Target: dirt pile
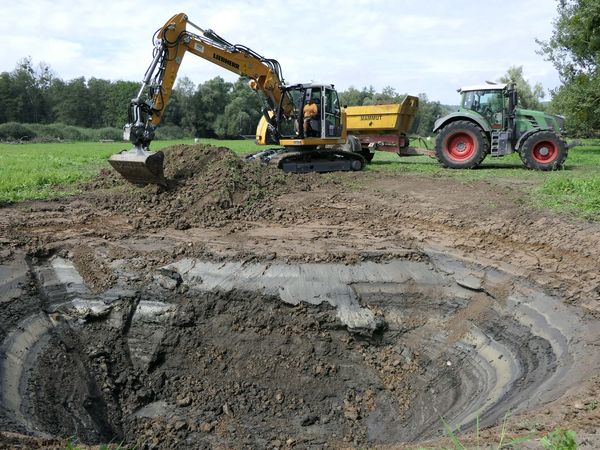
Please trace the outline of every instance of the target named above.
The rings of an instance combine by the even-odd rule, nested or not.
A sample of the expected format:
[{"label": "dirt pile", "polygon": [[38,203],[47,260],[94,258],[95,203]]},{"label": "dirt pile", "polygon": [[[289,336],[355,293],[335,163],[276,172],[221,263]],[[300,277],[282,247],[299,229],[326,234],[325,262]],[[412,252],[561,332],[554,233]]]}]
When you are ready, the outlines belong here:
[{"label": "dirt pile", "polygon": [[281,194],[294,191],[309,191],[316,186],[322,186],[327,183],[334,183],[332,179],[315,174],[287,174],[278,169],[255,162],[245,162],[230,149],[205,145],[178,145],[161,150],[165,153],[165,167],[166,187],[151,185],[141,188],[131,186],[114,171],[103,171],[98,180],[86,185],[86,190],[94,192],[101,207],[129,215],[135,226],[142,228],[152,228],[170,226],[183,230],[196,225],[213,225],[225,220],[259,220],[277,213],[270,206],[269,199]]}]

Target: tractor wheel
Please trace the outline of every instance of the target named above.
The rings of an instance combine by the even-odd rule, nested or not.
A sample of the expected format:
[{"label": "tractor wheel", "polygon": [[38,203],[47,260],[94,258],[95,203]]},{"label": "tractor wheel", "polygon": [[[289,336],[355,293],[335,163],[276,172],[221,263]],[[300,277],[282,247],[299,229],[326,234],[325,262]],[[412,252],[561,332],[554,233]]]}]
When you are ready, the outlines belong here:
[{"label": "tractor wheel", "polygon": [[522,161],[527,168],[534,170],[549,171],[561,168],[567,156],[568,150],[564,141],[552,131],[544,131],[534,134],[527,138],[521,149],[520,154]]},{"label": "tractor wheel", "polygon": [[457,121],[449,124],[440,130],[437,136],[435,150],[438,161],[445,167],[456,169],[468,169],[476,167],[482,162],[489,150],[489,141],[481,128],[472,122],[464,121]]}]

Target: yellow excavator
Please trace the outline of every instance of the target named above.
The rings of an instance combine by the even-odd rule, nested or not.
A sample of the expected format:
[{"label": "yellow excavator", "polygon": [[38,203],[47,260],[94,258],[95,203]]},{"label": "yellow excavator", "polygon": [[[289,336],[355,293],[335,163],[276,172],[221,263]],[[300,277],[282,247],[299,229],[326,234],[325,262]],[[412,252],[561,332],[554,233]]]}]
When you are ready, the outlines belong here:
[{"label": "yellow excavator", "polygon": [[[250,87],[264,94],[266,105],[256,130],[256,143],[266,145],[281,145],[284,149],[261,152],[253,157],[275,165],[287,172],[322,172],[360,170],[367,164],[364,157],[360,155],[361,145],[357,138],[347,135],[346,114],[339,102],[338,95],[333,85],[309,84],[285,85],[280,65],[276,60],[265,58],[246,46],[231,44],[211,30],[204,30],[191,22],[185,14],[179,13],[170,18],[155,36],[154,57],[145,75],[137,96],[130,102],[128,123],[124,128],[124,138],[133,142],[133,148],[111,156],[109,162],[115,170],[132,183],[142,185],[151,183],[164,184],[164,156],[162,152],[151,152],[149,148],[167,105],[184,55],[189,52],[232,72],[250,78]],[[317,115],[311,118],[304,118],[305,107],[310,101],[317,105]],[[198,30],[198,35],[187,30],[188,26]]]}]

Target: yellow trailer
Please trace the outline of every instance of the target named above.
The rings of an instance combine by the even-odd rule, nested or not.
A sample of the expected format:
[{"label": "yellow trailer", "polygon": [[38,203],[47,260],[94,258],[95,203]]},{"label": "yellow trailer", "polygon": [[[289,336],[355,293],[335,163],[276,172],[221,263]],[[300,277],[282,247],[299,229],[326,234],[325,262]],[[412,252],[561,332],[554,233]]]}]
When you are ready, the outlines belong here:
[{"label": "yellow trailer", "polygon": [[376,150],[396,153],[400,156],[408,156],[427,153],[426,151],[409,147],[409,141],[408,134],[418,110],[419,97],[407,95],[401,104],[391,104],[356,106],[346,107],[347,127],[347,133],[356,136],[361,144],[362,154],[368,161],[372,160]]}]

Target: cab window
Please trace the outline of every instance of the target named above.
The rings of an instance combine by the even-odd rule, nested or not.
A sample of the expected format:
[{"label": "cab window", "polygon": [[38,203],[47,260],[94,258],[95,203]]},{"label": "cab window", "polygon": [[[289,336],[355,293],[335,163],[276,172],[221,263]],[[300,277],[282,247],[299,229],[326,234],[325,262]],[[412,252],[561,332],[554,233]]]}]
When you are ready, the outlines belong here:
[{"label": "cab window", "polygon": [[338,95],[336,91],[332,89],[325,89],[325,97],[324,101],[325,113],[325,133],[326,137],[337,137],[341,136],[341,110]]},{"label": "cab window", "polygon": [[500,128],[503,122],[503,113],[505,100],[502,91],[489,91],[473,91],[465,92],[463,98],[463,108],[477,112],[487,119],[493,128]]}]

